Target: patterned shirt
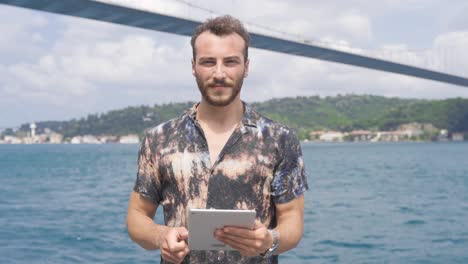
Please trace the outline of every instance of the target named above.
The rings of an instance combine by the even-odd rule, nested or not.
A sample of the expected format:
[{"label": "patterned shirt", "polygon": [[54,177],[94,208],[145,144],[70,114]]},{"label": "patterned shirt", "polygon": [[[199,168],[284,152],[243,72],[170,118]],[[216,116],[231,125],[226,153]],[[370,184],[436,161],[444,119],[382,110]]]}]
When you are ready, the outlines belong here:
[{"label": "patterned shirt", "polygon": [[[292,130],[263,116],[244,103],[244,113],[242,119],[228,140],[215,163],[211,166],[208,144],[201,127],[196,119],[196,105],[177,118],[161,124],[147,131],[139,152],[137,177],[134,190],[147,199],[163,207],[165,224],[171,227],[188,226],[186,213],[188,208],[243,209],[256,210],[257,218],[270,229],[276,226],[275,205],[288,202],[299,196],[308,189],[300,144],[296,136]],[[260,257],[242,257],[238,251],[191,251],[182,263],[278,263],[278,256],[273,256],[268,259]]]}]

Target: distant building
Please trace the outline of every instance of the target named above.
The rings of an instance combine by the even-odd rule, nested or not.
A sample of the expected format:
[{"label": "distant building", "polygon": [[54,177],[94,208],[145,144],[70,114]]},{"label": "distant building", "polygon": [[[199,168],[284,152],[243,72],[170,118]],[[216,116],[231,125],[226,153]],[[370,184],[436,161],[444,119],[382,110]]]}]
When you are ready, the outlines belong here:
[{"label": "distant building", "polygon": [[35,136],[35,131],[36,127],[37,127],[35,123],[31,123],[30,125],[31,133],[31,138],[33,138],[34,140]]},{"label": "distant building", "polygon": [[95,136],[91,135],[86,135],[82,137],[82,143],[87,144],[101,144],[102,142],[98,140]]},{"label": "distant building", "polygon": [[324,134],[325,133],[327,132],[325,131],[311,131],[309,134],[309,138],[314,141],[315,140],[319,140],[320,136]]},{"label": "distant building", "polygon": [[48,141],[49,136],[45,134],[38,134],[40,135],[36,135],[36,137],[34,139],[33,143],[37,143],[42,144],[49,142]]},{"label": "distant building", "polygon": [[344,134],[340,132],[332,131],[330,131],[323,134],[319,137],[320,140],[326,142],[342,142],[344,137]]},{"label": "distant building", "polygon": [[106,135],[102,135],[104,136],[100,136],[99,140],[101,141],[99,142],[106,143],[113,143],[118,142],[118,137],[116,136]]},{"label": "distant building", "polygon": [[61,144],[63,140],[63,135],[56,133],[53,132],[48,135],[49,141],[49,143],[54,144]]},{"label": "distant building", "polygon": [[119,143],[126,144],[137,144],[139,143],[139,139],[138,135],[134,134],[128,134],[130,135],[122,136],[121,137],[120,136]]},{"label": "distant building", "polygon": [[418,137],[424,134],[423,130],[419,129],[407,129],[405,130],[401,130],[400,133],[408,138]]},{"label": "distant building", "polygon": [[80,136],[76,136],[72,138],[70,142],[72,144],[82,144],[82,137]]},{"label": "distant building", "polygon": [[392,142],[401,141],[405,139],[406,137],[406,140],[408,135],[401,131],[380,131],[378,132],[377,132],[375,137],[370,141],[374,142],[381,141]]},{"label": "distant building", "polygon": [[448,141],[448,130],[444,129],[442,129],[442,131],[441,129],[438,137],[438,141]]},{"label": "distant building", "polygon": [[366,130],[354,130],[347,135],[347,140],[356,141],[354,142],[361,141],[367,141],[371,140],[374,134],[373,132]]},{"label": "distant building", "polygon": [[453,133],[452,136],[452,141],[464,141],[464,134],[462,133]]},{"label": "distant building", "polygon": [[17,137],[13,136],[5,136],[4,138],[4,142],[8,144],[19,144],[23,143],[21,139]]},{"label": "distant building", "polygon": [[435,132],[438,130],[435,126],[430,123],[423,123],[413,122],[411,123],[403,124],[398,127],[397,130],[404,131],[418,131],[418,130],[430,132]]}]

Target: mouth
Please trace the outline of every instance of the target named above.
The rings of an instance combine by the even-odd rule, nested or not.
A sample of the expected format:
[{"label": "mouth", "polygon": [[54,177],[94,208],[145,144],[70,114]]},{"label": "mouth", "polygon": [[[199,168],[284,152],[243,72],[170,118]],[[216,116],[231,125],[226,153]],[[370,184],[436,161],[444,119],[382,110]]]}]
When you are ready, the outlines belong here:
[{"label": "mouth", "polygon": [[224,94],[226,90],[230,87],[225,86],[218,85],[214,86],[211,86],[212,92],[215,94]]},{"label": "mouth", "polygon": [[216,90],[221,90],[226,89],[231,87],[231,86],[225,83],[218,83],[214,84],[208,86]]}]

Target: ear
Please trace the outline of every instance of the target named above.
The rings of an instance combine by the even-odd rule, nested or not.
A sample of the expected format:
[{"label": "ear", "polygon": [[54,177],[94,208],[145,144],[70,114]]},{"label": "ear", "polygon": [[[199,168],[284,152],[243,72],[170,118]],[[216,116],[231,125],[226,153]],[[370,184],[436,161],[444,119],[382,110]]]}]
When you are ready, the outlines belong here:
[{"label": "ear", "polygon": [[191,61],[192,65],[192,75],[196,76],[195,75],[195,62],[193,58],[192,59]]},{"label": "ear", "polygon": [[244,78],[247,78],[249,70],[249,65],[250,59],[249,61],[248,57],[245,63],[245,65]]}]

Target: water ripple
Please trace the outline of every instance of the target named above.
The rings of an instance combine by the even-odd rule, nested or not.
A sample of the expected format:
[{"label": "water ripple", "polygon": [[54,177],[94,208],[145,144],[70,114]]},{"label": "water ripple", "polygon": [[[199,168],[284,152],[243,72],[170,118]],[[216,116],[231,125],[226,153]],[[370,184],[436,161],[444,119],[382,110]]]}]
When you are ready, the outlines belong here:
[{"label": "water ripple", "polygon": [[323,240],[318,243],[318,244],[334,246],[335,247],[349,248],[368,249],[373,249],[381,247],[382,245],[377,244],[365,243],[354,243],[338,241],[330,240]]},{"label": "water ripple", "polygon": [[431,242],[439,244],[441,243],[446,244],[452,244],[456,245],[460,244],[464,244],[468,242],[468,239],[462,238],[457,239],[449,238],[446,238],[442,239],[436,239],[431,241]]},{"label": "water ripple", "polygon": [[405,224],[406,225],[422,225],[426,223],[424,220],[408,220],[410,221],[406,221]]},{"label": "water ripple", "polygon": [[[467,168],[468,144],[345,144],[304,146],[303,151],[310,188],[305,197],[304,235],[298,247],[280,256],[280,263],[468,263],[468,230],[465,223],[468,218],[468,173]],[[0,263],[24,264],[29,263],[159,263],[158,251],[146,251],[131,241],[126,231],[125,220],[129,194],[135,181],[137,146],[111,145],[90,146],[78,145],[9,146],[0,144]],[[155,222],[163,223],[162,209],[158,208]]]}]

